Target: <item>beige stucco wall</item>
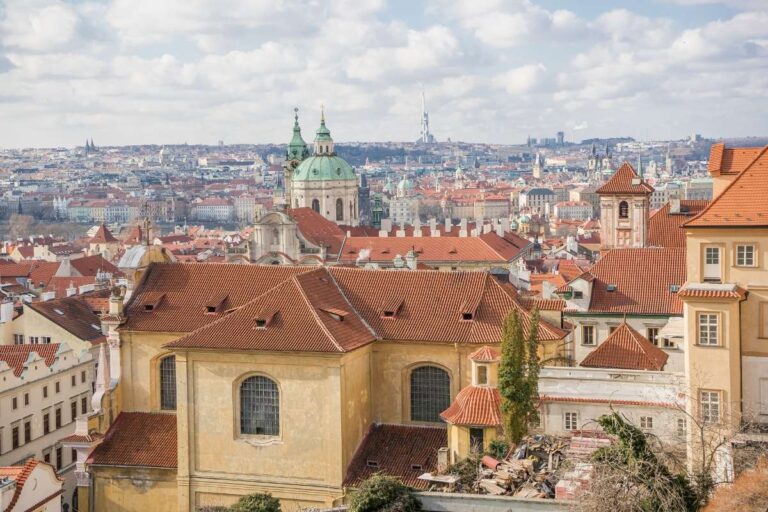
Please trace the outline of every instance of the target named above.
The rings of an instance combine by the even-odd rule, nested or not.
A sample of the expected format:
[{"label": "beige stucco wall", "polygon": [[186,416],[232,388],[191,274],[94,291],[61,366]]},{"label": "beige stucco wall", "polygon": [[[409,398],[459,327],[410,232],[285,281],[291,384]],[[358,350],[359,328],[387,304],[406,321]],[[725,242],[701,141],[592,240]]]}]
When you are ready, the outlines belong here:
[{"label": "beige stucco wall", "polygon": [[99,511],[122,512],[176,512],[177,508],[176,493],[176,476],[173,470],[145,468],[116,468],[96,467],[92,466],[94,493],[94,510]]},{"label": "beige stucco wall", "polygon": [[155,368],[159,361],[159,356],[171,353],[162,345],[179,338],[182,334],[176,333],[158,333],[121,331],[120,335],[121,343],[120,355],[121,359],[121,410],[132,411],[159,411],[159,389],[157,381],[157,372]]},{"label": "beige stucco wall", "polygon": [[97,349],[89,342],[81,339],[26,305],[25,304],[23,314],[7,324],[7,327],[2,330],[3,337],[0,344],[14,344],[13,334],[24,334],[25,343],[29,343],[29,338],[37,336],[42,340],[42,337],[46,336],[51,338],[51,343],[67,343],[75,352],[79,352],[83,350],[90,350],[95,356]]},{"label": "beige stucco wall", "polygon": [[343,356],[341,360],[341,387],[342,405],[341,409],[342,433],[342,462],[345,469],[351,460],[359,444],[372,421],[371,363],[372,345],[368,345]]}]

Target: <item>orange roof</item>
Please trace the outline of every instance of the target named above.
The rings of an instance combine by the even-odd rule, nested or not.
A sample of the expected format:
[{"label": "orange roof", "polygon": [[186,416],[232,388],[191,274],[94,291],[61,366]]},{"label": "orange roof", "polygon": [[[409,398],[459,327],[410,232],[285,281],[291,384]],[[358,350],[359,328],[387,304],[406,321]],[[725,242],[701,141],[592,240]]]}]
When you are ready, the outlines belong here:
[{"label": "orange roof", "polygon": [[96,276],[99,271],[110,273],[115,277],[123,275],[117,267],[105,259],[99,254],[90,256],[74,259],[70,261],[71,268],[73,268],[83,276]]},{"label": "orange roof", "polygon": [[437,451],[447,444],[447,428],[429,426],[372,424],[364,437],[347,469],[343,485],[347,487],[354,487],[374,474],[379,473],[400,478],[404,484],[417,489],[426,489],[429,483],[417,478],[424,473],[435,470],[437,465]]},{"label": "orange roof", "polygon": [[119,242],[112,234],[108,229],[105,224],[102,223],[99,227],[97,231],[94,235],[89,242],[92,243],[108,243]]},{"label": "orange roof", "polygon": [[758,156],[762,148],[756,147],[726,148],[724,143],[716,143],[711,146],[708,167],[709,173],[715,176],[722,174],[738,174],[750,163]]},{"label": "orange roof", "polygon": [[44,361],[45,365],[49,367],[54,363],[60,344],[55,343],[53,344],[33,344],[11,345],[0,345],[0,361],[6,362],[10,368],[12,368],[16,377],[20,376],[23,372],[27,361],[31,353],[37,353]]},{"label": "orange roof", "polygon": [[744,169],[701,213],[685,224],[685,228],[698,227],[761,227],[768,226],[768,145],[760,150],[758,154]]},{"label": "orange roof", "polygon": [[136,412],[121,412],[105,435],[104,439],[91,453],[87,462],[92,465],[115,466],[134,466],[164,468],[177,468],[177,423],[175,414]]},{"label": "orange roof", "polygon": [[328,253],[337,255],[343,243],[345,235],[344,231],[335,223],[327,219],[310,208],[305,207],[303,208],[293,208],[288,213],[297,223],[298,229],[307,240],[316,245],[322,247],[326,247]]},{"label": "orange roof", "polygon": [[741,299],[745,298],[747,291],[739,286],[732,284],[700,283],[688,284],[680,290],[678,295],[682,298],[701,299]]},{"label": "orange roof", "polygon": [[686,240],[685,229],[681,226],[685,222],[702,211],[710,202],[706,200],[680,200],[680,213],[670,213],[672,203],[668,203],[654,212],[649,218],[648,231],[648,238],[647,245],[658,247],[671,247],[686,248]]},{"label": "orange roof", "polygon": [[671,285],[682,286],[686,281],[686,250],[679,248],[622,248],[610,250],[586,273],[578,278],[591,280],[592,284],[589,312],[644,314],[681,315],[683,311],[683,305],[676,292],[672,291]]},{"label": "orange roof", "polygon": [[668,354],[653,344],[625,322],[620,325],[597,348],[592,351],[581,361],[580,366],[596,368],[611,368],[633,370],[650,370],[661,371],[668,358]]},{"label": "orange roof", "polygon": [[[19,499],[23,490],[23,487],[37,465],[46,464],[33,458],[26,461],[26,463],[22,466],[14,466],[0,467],[0,477],[8,477],[16,482],[14,493],[7,505],[4,511],[13,511],[15,506]],[[36,484],[33,480],[33,485],[37,485]]]},{"label": "orange roof", "polygon": [[500,360],[501,354],[498,350],[492,347],[484,346],[479,349],[473,352],[469,355],[469,359],[478,362],[491,362]]},{"label": "orange roof", "polygon": [[459,392],[450,407],[440,414],[441,418],[451,424],[478,426],[502,426],[502,417],[500,407],[501,398],[497,388],[474,386],[467,386]]},{"label": "orange roof", "polygon": [[[450,262],[465,262],[476,261],[505,263],[514,257],[512,248],[508,253],[502,254],[480,237],[468,237],[464,238],[448,237],[350,237],[345,240],[338,260],[343,263],[353,263],[360,257],[361,251],[368,251],[366,261],[391,263],[397,255],[405,256],[408,251],[415,250],[420,261],[429,262],[445,261]],[[492,235],[501,240],[496,234]]]},{"label": "orange roof", "polygon": [[633,167],[627,161],[623,164],[604,185],[597,189],[596,194],[609,194],[646,195],[650,194],[654,191],[653,187],[648,184],[638,175]]}]

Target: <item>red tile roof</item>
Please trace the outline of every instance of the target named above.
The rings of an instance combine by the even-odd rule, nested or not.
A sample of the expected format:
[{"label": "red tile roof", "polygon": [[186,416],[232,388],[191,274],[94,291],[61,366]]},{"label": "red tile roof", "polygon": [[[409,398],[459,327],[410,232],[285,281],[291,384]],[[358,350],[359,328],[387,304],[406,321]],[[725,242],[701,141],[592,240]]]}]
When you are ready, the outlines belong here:
[{"label": "red tile roof", "polygon": [[477,426],[502,426],[502,417],[500,408],[501,398],[498,389],[494,387],[467,386],[458,393],[449,408],[440,414],[441,418],[451,424]]},{"label": "red tile roof", "polygon": [[94,235],[89,241],[89,243],[108,243],[119,242],[112,234],[103,222],[99,227],[97,231]]},{"label": "red tile roof", "polygon": [[609,335],[597,348],[593,350],[581,361],[580,366],[596,368],[611,368],[633,370],[650,370],[661,371],[666,363],[668,354],[654,345],[629,325],[625,321]]},{"label": "red tile roof", "polygon": [[34,344],[12,345],[0,345],[0,361],[6,362],[10,368],[12,368],[15,376],[19,376],[23,373],[25,365],[31,353],[37,353],[44,361],[45,365],[49,367],[54,363],[60,344],[56,343],[50,344]]},{"label": "red tile roof", "polygon": [[310,208],[294,208],[289,211],[289,215],[297,222],[298,229],[306,239],[317,246],[326,247],[328,254],[338,254],[344,241],[345,233],[336,223],[328,220],[321,215]]},{"label": "red tile roof", "polygon": [[469,359],[478,362],[491,362],[500,360],[501,354],[498,350],[492,347],[484,346],[479,349],[473,352],[469,355]]},{"label": "red tile roof", "polygon": [[347,487],[355,487],[372,475],[379,473],[400,478],[404,484],[417,489],[427,489],[428,483],[417,478],[424,473],[436,470],[437,463],[437,451],[441,448],[447,446],[447,430],[443,427],[404,425],[372,424],[363,439],[347,469],[343,485]]},{"label": "red tile roof", "polygon": [[110,273],[114,276],[123,276],[119,269],[100,255],[94,255],[85,257],[73,259],[70,262],[71,267],[77,271],[81,276],[96,276],[99,271]]},{"label": "red tile roof", "polygon": [[177,468],[177,423],[175,414],[136,412],[122,412],[110,427],[103,440],[91,453],[87,461],[89,465],[106,466],[133,466],[163,468]]},{"label": "red tile roof", "polygon": [[486,235],[486,239],[479,237],[456,238],[452,237],[354,237],[346,238],[339,257],[340,263],[354,263],[361,255],[361,251],[368,251],[365,261],[389,263],[398,255],[405,256],[408,251],[414,249],[420,262],[487,262],[503,264],[508,262],[519,254],[519,250],[493,233]]},{"label": "red tile roof", "polygon": [[758,154],[704,210],[697,216],[685,223],[685,228],[708,227],[763,227],[768,226],[768,145],[760,150]]},{"label": "red tile roof", "polygon": [[[308,271],[308,267],[276,266],[194,263],[166,263],[150,265],[126,307],[127,322],[121,328],[131,330],[186,333],[219,319],[220,315],[206,314],[206,305],[213,292],[227,291],[227,298],[224,304],[225,309],[240,307],[296,274]],[[159,290],[164,294],[163,302],[152,311],[145,311],[144,304],[149,295],[157,294]]]},{"label": "red tile roof", "polygon": [[713,284],[698,284],[683,287],[677,294],[682,299],[742,299],[746,297],[747,291],[741,287],[727,284],[723,285]]},{"label": "red tile roof", "polygon": [[726,148],[724,143],[716,143],[711,146],[708,167],[709,173],[716,176],[722,174],[726,175],[733,174],[739,174],[750,163],[754,160],[763,148],[757,147]]},{"label": "red tile roof", "polygon": [[[376,338],[347,302],[326,268],[320,268],[290,278],[234,312],[167,345],[170,348],[225,348],[229,350],[303,351],[314,352],[346,352],[371,342]],[[262,327],[257,327],[258,320],[266,324]]]},{"label": "red tile roof", "polygon": [[669,247],[686,248],[686,239],[685,230],[683,224],[702,211],[710,202],[706,200],[680,200],[680,213],[670,213],[671,203],[668,203],[654,212],[649,219],[647,245],[657,247]]},{"label": "red tile roof", "polygon": [[[686,250],[678,248],[624,248],[610,250],[584,275],[579,279],[592,279],[591,299],[589,312],[676,315],[681,315],[684,307],[677,294],[671,290],[670,285],[682,286],[686,281]],[[615,285],[615,291],[608,291],[609,285]]]},{"label": "red tile roof", "polygon": [[597,189],[596,194],[615,194],[638,195],[646,195],[650,194],[654,191],[653,187],[648,184],[638,175],[634,169],[628,162],[625,162],[604,185]]},{"label": "red tile roof", "polygon": [[8,477],[16,482],[13,495],[4,511],[5,512],[9,512],[13,511],[15,506],[19,499],[22,493],[24,485],[37,465],[43,463],[33,458],[26,461],[26,463],[22,466],[16,466],[0,467],[0,477]]},{"label": "red tile roof", "polygon": [[104,336],[101,330],[101,321],[86,301],[79,297],[67,297],[43,302],[35,302],[24,305],[33,310],[78,338],[95,344],[104,341]]}]

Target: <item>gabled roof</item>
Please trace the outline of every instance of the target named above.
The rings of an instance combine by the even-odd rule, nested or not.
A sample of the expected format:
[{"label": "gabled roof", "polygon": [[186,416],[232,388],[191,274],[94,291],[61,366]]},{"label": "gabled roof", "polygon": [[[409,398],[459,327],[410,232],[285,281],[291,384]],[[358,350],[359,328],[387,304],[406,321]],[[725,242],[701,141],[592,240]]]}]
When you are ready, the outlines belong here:
[{"label": "gabled roof", "polygon": [[101,322],[98,316],[94,314],[91,305],[79,297],[66,297],[47,301],[29,303],[24,306],[35,311],[52,322],[58,325],[78,338],[95,344],[104,341],[104,335],[101,330]]},{"label": "gabled roof", "polygon": [[697,216],[685,223],[685,228],[708,227],[761,227],[768,226],[768,145],[760,150],[754,158],[709,205]]},{"label": "gabled roof", "polygon": [[89,465],[110,466],[132,466],[162,468],[172,469],[177,467],[177,423],[175,414],[136,412],[121,412],[107,432],[102,442],[91,453],[87,461]]},{"label": "gabled roof", "polygon": [[[206,315],[206,304],[214,290],[228,291],[228,303],[230,308],[240,307],[296,274],[307,271],[307,267],[193,263],[188,264],[174,263],[150,264],[145,272],[139,285],[125,308],[127,320],[122,329],[132,330],[187,333],[218,319],[216,315]],[[162,291],[164,298],[161,305],[152,311],[145,311],[142,304],[148,296]]]},{"label": "gabled roof", "polygon": [[372,424],[364,437],[347,469],[343,485],[347,487],[355,487],[374,474],[379,473],[400,478],[404,484],[417,489],[427,489],[428,483],[417,478],[424,473],[436,470],[437,464],[437,450],[447,445],[447,430],[443,427],[404,425]]},{"label": "gabled roof", "polygon": [[756,158],[763,148],[755,147],[726,148],[724,143],[716,143],[711,146],[710,151],[710,156],[708,164],[708,170],[710,174],[714,176],[723,175],[732,175],[739,174],[750,163]]},{"label": "gabled roof", "polygon": [[467,237],[463,238],[447,237],[349,237],[345,239],[344,244],[339,255],[339,263],[354,263],[363,253],[365,261],[389,263],[398,255],[405,256],[408,251],[414,250],[420,262],[457,262],[478,261],[505,264],[519,254],[520,250],[494,233],[488,233],[485,240],[480,237]]},{"label": "gabled roof", "polygon": [[100,270],[102,272],[110,273],[114,276],[121,276],[122,274],[118,268],[98,254],[70,260],[70,264],[81,276],[96,276]]},{"label": "gabled roof", "polygon": [[0,361],[6,362],[10,368],[12,368],[15,376],[19,376],[23,373],[25,364],[32,352],[37,353],[44,361],[46,366],[50,367],[54,362],[60,346],[57,342],[52,344],[33,344],[11,345],[0,345]]},{"label": "gabled roof", "polygon": [[648,184],[638,175],[633,167],[628,162],[624,162],[620,168],[615,172],[611,178],[596,191],[597,194],[616,194],[639,195],[646,195],[650,194],[654,191],[653,187]]},{"label": "gabled roof", "polygon": [[681,315],[683,311],[683,304],[670,285],[682,286],[686,281],[686,250],[681,248],[620,248],[610,250],[586,273],[578,278],[591,281],[592,285],[589,312],[602,313],[655,314],[662,315]]},{"label": "gabled roof", "polygon": [[312,209],[304,207],[304,208],[292,208],[289,213],[292,218],[297,222],[297,226],[302,236],[315,245],[326,248],[329,254],[338,254],[343,242],[345,235],[344,231],[335,223],[327,219]]},{"label": "gabled roof", "polygon": [[118,241],[112,234],[106,226],[106,225],[102,223],[94,235],[89,241],[89,243],[113,243]]},{"label": "gabled roof", "polygon": [[671,213],[671,203],[666,204],[652,214],[649,219],[647,245],[657,247],[670,247],[686,248],[686,239],[685,230],[683,224],[701,212],[710,202],[706,200],[680,200],[680,213]]},{"label": "gabled roof", "polygon": [[650,370],[661,371],[669,357],[667,353],[655,346],[648,340],[625,322],[618,327],[598,347],[591,352],[581,361],[580,366],[596,368],[610,368],[632,370]]},{"label": "gabled roof", "polygon": [[375,337],[344,298],[326,268],[320,268],[302,274],[293,276],[240,308],[236,311],[165,346],[172,348],[224,348],[230,350],[300,351],[315,352],[345,352],[373,341]]},{"label": "gabled roof", "polygon": [[503,422],[500,408],[501,398],[497,388],[470,385],[461,390],[457,395],[449,408],[441,413],[440,417],[450,424],[476,426],[501,426]]}]

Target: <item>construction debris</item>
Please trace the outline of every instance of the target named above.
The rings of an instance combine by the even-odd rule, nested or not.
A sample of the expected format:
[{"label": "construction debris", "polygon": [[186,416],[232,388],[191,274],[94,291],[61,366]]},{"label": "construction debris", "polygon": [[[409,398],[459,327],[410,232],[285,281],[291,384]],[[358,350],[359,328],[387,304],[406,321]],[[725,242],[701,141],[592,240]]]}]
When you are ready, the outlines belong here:
[{"label": "construction debris", "polygon": [[[583,489],[591,476],[590,470],[582,468],[577,472],[571,471],[572,466],[563,464],[572,451],[580,457],[587,456],[606,443],[610,444],[610,440],[604,435],[591,435],[579,433],[575,438],[536,435],[526,437],[501,460],[489,455],[474,459],[474,463],[469,459],[449,469],[449,475],[434,476],[428,472],[419,479],[442,485],[433,487],[433,490],[441,490],[451,492],[475,493],[526,498],[537,498],[554,499],[556,495],[573,496]],[[562,473],[569,474],[569,480],[563,485],[559,484]],[[575,440],[576,450],[571,449]],[[473,464],[477,472],[472,471]],[[452,477],[450,481],[445,477]]]}]

